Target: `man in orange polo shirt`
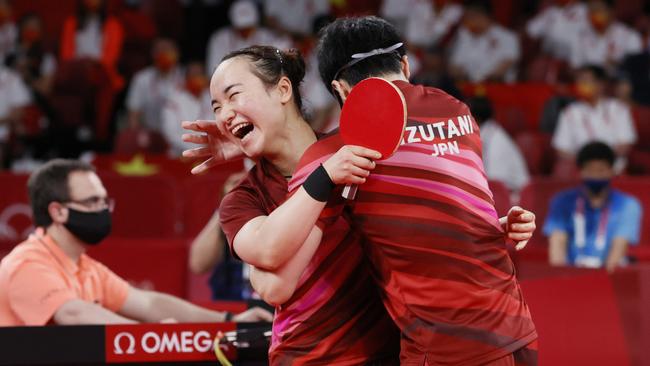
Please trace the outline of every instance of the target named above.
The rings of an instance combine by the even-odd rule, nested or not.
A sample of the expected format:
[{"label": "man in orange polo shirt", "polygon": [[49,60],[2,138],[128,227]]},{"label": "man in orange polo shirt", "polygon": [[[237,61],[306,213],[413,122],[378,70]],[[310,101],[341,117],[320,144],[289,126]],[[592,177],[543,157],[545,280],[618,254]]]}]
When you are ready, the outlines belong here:
[{"label": "man in orange polo shirt", "polygon": [[230,320],[237,321],[271,321],[272,315],[265,310],[254,308],[233,317],[228,313],[208,310],[169,295],[134,288],[106,267],[85,254],[89,246],[99,244],[110,232],[113,203],[91,165],[79,161],[56,159],[48,163],[32,174],[28,182],[28,187],[35,225],[39,228],[24,242],[15,247],[0,263],[0,326],[12,326],[58,324],[102,324],[113,323],[158,322],[169,319],[181,322],[217,322]]}]

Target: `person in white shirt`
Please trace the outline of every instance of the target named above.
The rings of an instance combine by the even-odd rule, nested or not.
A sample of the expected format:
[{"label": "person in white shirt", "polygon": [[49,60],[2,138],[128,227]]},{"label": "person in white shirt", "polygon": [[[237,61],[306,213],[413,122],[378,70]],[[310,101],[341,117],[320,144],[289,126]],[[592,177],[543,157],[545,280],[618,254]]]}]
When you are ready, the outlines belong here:
[{"label": "person in white shirt", "polygon": [[11,6],[7,0],[0,0],[0,63],[3,63],[6,57],[13,52],[16,44],[18,32],[16,25],[12,19],[12,11]]},{"label": "person in white shirt", "polygon": [[143,128],[158,131],[162,131],[161,114],[161,107],[166,101],[171,91],[182,85],[184,80],[183,73],[178,66],[179,53],[176,44],[168,39],[159,39],[154,42],[152,50],[154,65],[148,67],[135,74],[127,94],[126,103],[130,128]]},{"label": "person in white shirt", "polygon": [[572,39],[570,61],[572,67],[576,68],[585,65],[598,65],[612,71],[621,60],[627,55],[642,52],[642,39],[638,32],[615,20],[610,1],[600,0],[590,0],[589,5],[589,23]]},{"label": "person in white shirt", "polygon": [[491,102],[487,97],[472,97],[467,103],[476,121],[479,125],[482,144],[482,149],[483,161],[486,173],[489,179],[499,181],[505,184],[514,196],[527,184],[530,178],[526,162],[520,150],[516,144],[506,131],[502,128],[500,124],[493,119],[493,110]]},{"label": "person in white shirt", "polygon": [[6,145],[9,139],[13,124],[17,123],[20,120],[22,109],[26,106],[31,103],[32,99],[29,90],[17,73],[1,64],[0,65],[0,170],[2,170],[6,157]]},{"label": "person in white shirt", "polygon": [[413,5],[408,14],[406,22],[405,39],[412,45],[426,48],[436,44],[451,31],[454,26],[460,21],[463,15],[463,8],[460,4],[447,0],[419,0]]},{"label": "person in white shirt", "polygon": [[315,18],[312,25],[312,31],[310,35],[302,40],[301,47],[306,64],[306,72],[300,87],[303,98],[303,110],[311,127],[318,132],[328,132],[338,126],[339,113],[340,109],[336,101],[324,85],[319,73],[317,56],[316,51],[316,45],[318,41],[318,34],[321,29],[336,19],[330,15],[320,15]]},{"label": "person in white shirt", "polygon": [[308,36],[312,30],[312,23],[317,16],[330,13],[330,5],[328,0],[264,0],[264,10],[267,18],[267,22],[271,27],[280,31],[301,36]]},{"label": "person in white shirt", "polygon": [[550,55],[568,62],[571,54],[571,43],[573,38],[576,37],[580,30],[587,26],[587,5],[580,1],[574,0],[555,0],[552,5],[544,9],[528,22],[526,26],[526,31],[528,36],[541,41],[543,50]]},{"label": "person in white shirt", "polygon": [[379,10],[379,15],[387,20],[398,29],[401,34],[405,34],[406,30],[406,26],[409,17],[415,6],[420,0],[382,0],[380,9]]},{"label": "person in white shirt", "polygon": [[477,0],[468,2],[465,6],[465,14],[462,26],[459,30],[450,57],[450,71],[457,80],[467,80],[471,82],[496,81],[514,82],[516,75],[516,70],[515,66],[520,57],[520,47],[517,35],[511,31],[495,23],[491,15],[491,7],[489,2]]},{"label": "person in white shirt", "polygon": [[211,100],[208,88],[208,82],[203,64],[199,62],[192,62],[186,66],[185,81],[184,85],[171,91],[167,99],[162,108],[162,132],[168,142],[170,156],[177,158],[181,156],[182,151],[193,147],[192,144],[185,143],[180,139],[184,132],[181,126],[181,121],[192,120],[209,120],[214,118],[211,106]]},{"label": "person in white shirt", "polygon": [[578,69],[576,80],[576,88],[580,99],[566,107],[561,113],[558,124],[552,139],[552,146],[557,150],[559,157],[567,163],[572,162],[579,148],[590,142],[601,141],[607,144],[616,152],[618,159],[615,167],[618,172],[625,166],[625,159],[632,145],[636,142],[637,136],[629,106],[615,99],[605,97],[605,86],[607,78],[605,70],[597,65],[589,65]]},{"label": "person in white shirt", "polygon": [[260,20],[259,10],[253,1],[247,0],[237,0],[231,6],[229,10],[229,18],[232,26],[222,28],[214,32],[209,40],[207,49],[206,72],[211,73],[221,61],[224,56],[233,51],[254,45],[269,45],[277,48],[284,49],[291,47],[291,40],[286,37],[280,36],[268,29],[259,26]]}]

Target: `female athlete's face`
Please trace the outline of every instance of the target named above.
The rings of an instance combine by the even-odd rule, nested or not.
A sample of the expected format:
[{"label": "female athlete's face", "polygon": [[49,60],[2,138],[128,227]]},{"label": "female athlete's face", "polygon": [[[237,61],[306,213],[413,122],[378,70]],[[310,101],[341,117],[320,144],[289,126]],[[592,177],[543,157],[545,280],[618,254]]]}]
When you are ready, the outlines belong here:
[{"label": "female athlete's face", "polygon": [[274,141],[280,141],[276,137],[282,133],[284,117],[283,106],[283,99],[280,92],[274,87],[267,87],[256,75],[251,72],[251,63],[244,57],[236,57],[222,62],[217,68],[211,80],[210,89],[213,110],[220,130],[227,138],[239,146],[246,155],[252,158],[260,158],[271,151]]}]

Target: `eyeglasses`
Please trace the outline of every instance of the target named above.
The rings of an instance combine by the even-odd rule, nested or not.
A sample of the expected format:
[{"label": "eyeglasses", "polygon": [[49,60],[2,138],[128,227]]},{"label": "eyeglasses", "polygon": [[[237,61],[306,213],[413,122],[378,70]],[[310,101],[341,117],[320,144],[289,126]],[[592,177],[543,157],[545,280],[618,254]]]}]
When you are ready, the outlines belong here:
[{"label": "eyeglasses", "polygon": [[107,197],[93,196],[88,198],[80,200],[69,200],[63,203],[72,203],[80,205],[92,210],[100,210],[108,208],[109,211],[112,212],[115,206],[115,201],[113,198]]}]

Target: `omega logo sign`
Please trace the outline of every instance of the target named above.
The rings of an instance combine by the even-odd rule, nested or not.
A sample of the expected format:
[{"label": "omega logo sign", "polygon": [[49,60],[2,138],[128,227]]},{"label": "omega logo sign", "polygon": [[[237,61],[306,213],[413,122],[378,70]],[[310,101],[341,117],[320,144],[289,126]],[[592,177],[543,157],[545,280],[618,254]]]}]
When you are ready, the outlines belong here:
[{"label": "omega logo sign", "polygon": [[29,205],[22,203],[15,203],[5,208],[0,214],[0,239],[11,241],[19,241],[24,239],[28,236],[29,232],[33,231],[33,225],[28,227],[21,233],[18,232],[16,228],[12,227],[10,223],[11,219],[17,216],[24,216],[31,222],[31,209]]},{"label": "omega logo sign", "polygon": [[115,355],[132,354],[136,353],[136,347],[144,352],[148,354],[163,353],[188,353],[197,352],[204,353],[210,351],[213,345],[213,338],[209,332],[205,331],[201,331],[195,332],[191,331],[169,332],[162,332],[161,334],[151,331],[147,331],[138,341],[130,332],[122,332],[116,335],[113,341],[113,351]]}]

